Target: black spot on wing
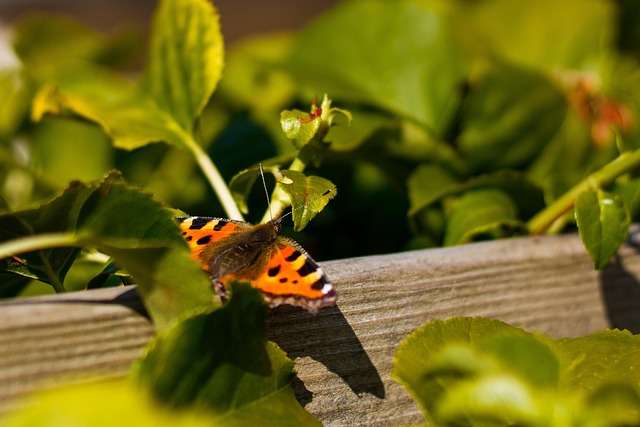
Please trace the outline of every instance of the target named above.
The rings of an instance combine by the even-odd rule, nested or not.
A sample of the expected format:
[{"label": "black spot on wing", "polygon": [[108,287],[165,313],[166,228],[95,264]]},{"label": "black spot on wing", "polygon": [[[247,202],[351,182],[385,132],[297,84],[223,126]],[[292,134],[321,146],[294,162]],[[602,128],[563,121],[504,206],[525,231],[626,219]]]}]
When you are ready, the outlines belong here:
[{"label": "black spot on wing", "polygon": [[276,265],[278,266],[268,269],[268,276],[270,277],[274,277],[278,275],[280,271],[281,267],[280,265]]},{"label": "black spot on wing", "polygon": [[228,221],[220,220],[218,222],[213,228],[214,231],[219,231],[223,229],[228,223]]},{"label": "black spot on wing", "polygon": [[299,258],[302,254],[300,251],[296,250],[293,253],[286,258],[284,259],[288,262],[292,262]]},{"label": "black spot on wing", "polygon": [[196,241],[196,244],[199,245],[204,245],[210,242],[212,237],[211,235],[207,235],[203,237],[202,237]]},{"label": "black spot on wing", "polygon": [[317,267],[315,263],[308,258],[305,261],[304,265],[299,269],[296,271],[303,277],[316,271]]},{"label": "black spot on wing", "polygon": [[186,236],[185,239],[188,243],[189,242],[192,240],[193,236]]},{"label": "black spot on wing", "polygon": [[198,230],[202,228],[208,223],[212,220],[211,219],[204,217],[196,217],[192,219],[192,222],[189,228],[190,229],[194,230]]},{"label": "black spot on wing", "polygon": [[324,286],[324,281],[321,279],[319,279],[311,285],[311,289],[319,291],[322,290]]}]

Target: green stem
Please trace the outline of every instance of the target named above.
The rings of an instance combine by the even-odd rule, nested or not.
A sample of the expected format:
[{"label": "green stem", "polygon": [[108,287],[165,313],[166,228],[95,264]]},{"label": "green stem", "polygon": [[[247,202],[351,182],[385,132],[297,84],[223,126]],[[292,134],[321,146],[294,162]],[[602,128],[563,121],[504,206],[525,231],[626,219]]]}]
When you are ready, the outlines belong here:
[{"label": "green stem", "polygon": [[640,167],[640,150],[623,153],[614,160],[598,170],[592,173],[568,191],[546,208],[529,220],[528,224],[528,228],[531,234],[541,234],[547,231],[552,224],[560,217],[573,208],[576,199],[579,194],[587,189],[604,187],[611,183],[620,176],[639,167]]},{"label": "green stem", "polygon": [[[0,260],[23,253],[61,247],[78,246],[78,237],[72,233],[47,233],[23,237],[7,241],[0,245]],[[65,292],[63,285],[52,271],[47,272],[51,279],[51,283],[56,293],[60,293]]]},{"label": "green stem", "polygon": [[[324,139],[327,135],[330,127],[330,122],[331,110],[330,106],[331,102],[325,94],[322,106],[321,123],[320,127],[312,140],[301,149],[296,157],[292,162],[288,169],[299,172],[303,172],[308,164],[311,163],[314,154],[317,150],[317,145],[324,144]],[[285,192],[276,185],[271,197],[271,204],[269,208],[263,216],[261,223],[265,223],[269,221],[273,218],[277,218],[292,204]]]},{"label": "green stem", "polygon": [[229,189],[217,168],[205,151],[193,140],[188,140],[187,146],[194,156],[201,170],[217,195],[228,218],[236,220],[242,220],[244,219],[233,198]]}]

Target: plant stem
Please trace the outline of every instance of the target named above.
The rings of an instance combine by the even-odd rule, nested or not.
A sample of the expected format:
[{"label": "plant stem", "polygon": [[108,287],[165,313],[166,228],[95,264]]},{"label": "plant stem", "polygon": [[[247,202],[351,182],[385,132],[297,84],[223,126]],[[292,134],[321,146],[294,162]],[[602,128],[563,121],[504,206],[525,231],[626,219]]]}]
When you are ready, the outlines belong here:
[{"label": "plant stem", "polygon": [[201,147],[201,146],[191,139],[186,145],[193,155],[201,170],[212,187],[219,199],[226,214],[229,219],[240,220],[244,219],[233,198],[229,189],[217,168],[211,159]]},{"label": "plant stem", "polygon": [[20,254],[21,253],[53,248],[74,246],[78,245],[78,240],[77,235],[69,232],[61,232],[59,233],[47,233],[34,235],[13,239],[0,244],[0,259],[2,259]]},{"label": "plant stem", "polygon": [[[29,252],[53,248],[74,246],[78,245],[78,238],[74,233],[47,233],[23,237],[7,241],[0,245],[0,259],[11,257],[25,252]],[[52,271],[46,271],[50,277],[52,286],[56,293],[60,293],[65,292],[63,285]]]},{"label": "plant stem", "polygon": [[[330,129],[331,103],[326,94],[321,105],[322,111],[321,116],[321,125],[313,139],[301,149],[296,157],[288,168],[290,170],[300,172],[304,172],[305,168],[312,160],[314,155],[317,151],[317,146],[324,144],[324,139]],[[271,197],[271,204],[269,208],[263,216],[261,223],[265,223],[269,221],[273,218],[278,218],[291,203],[285,192],[276,185]]]},{"label": "plant stem", "polygon": [[528,227],[530,234],[541,234],[548,231],[550,226],[560,217],[573,208],[576,199],[579,194],[587,189],[603,187],[611,183],[617,178],[625,173],[640,167],[640,150],[626,152],[621,154],[615,159],[600,169],[592,173],[568,191],[546,208],[529,220]]}]

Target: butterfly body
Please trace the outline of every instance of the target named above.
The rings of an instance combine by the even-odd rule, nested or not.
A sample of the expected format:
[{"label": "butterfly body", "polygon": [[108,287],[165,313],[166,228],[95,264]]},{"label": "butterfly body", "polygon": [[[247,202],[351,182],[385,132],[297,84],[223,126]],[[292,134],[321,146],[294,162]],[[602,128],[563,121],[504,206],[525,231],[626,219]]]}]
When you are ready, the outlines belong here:
[{"label": "butterfly body", "polygon": [[227,283],[231,280],[246,281],[263,292],[266,301],[272,306],[283,304],[290,304],[300,306],[313,313],[322,307],[335,304],[336,294],[323,271],[318,265],[296,241],[278,235],[280,228],[281,218],[262,224],[255,225],[242,221],[208,217],[178,217],[183,236],[187,241],[194,259],[201,263],[203,268],[209,275],[218,293],[225,297]]}]

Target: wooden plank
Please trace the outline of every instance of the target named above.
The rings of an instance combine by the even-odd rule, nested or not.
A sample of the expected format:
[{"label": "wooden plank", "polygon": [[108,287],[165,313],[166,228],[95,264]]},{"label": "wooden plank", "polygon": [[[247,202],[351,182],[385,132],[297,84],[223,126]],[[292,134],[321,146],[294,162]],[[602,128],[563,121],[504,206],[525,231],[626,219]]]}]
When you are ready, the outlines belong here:
[{"label": "wooden plank", "polygon": [[[296,393],[307,409],[327,425],[393,425],[420,422],[421,415],[410,398],[391,378],[392,360],[400,340],[427,321],[455,316],[487,316],[555,336],[578,336],[609,327],[627,328],[636,333],[640,331],[640,256],[634,248],[624,246],[614,263],[601,272],[595,271],[577,236],[523,238],[473,244],[464,246],[327,262],[321,264],[339,291],[338,307],[324,309],[314,317],[299,309],[284,306],[273,311],[269,319],[269,336],[296,361],[299,379],[294,382]],[[28,392],[58,384],[62,379],[75,381],[124,375],[153,333],[152,325],[141,313],[134,287],[102,290],[0,302],[0,413],[21,405],[18,398]]]}]

